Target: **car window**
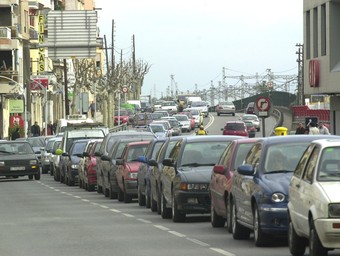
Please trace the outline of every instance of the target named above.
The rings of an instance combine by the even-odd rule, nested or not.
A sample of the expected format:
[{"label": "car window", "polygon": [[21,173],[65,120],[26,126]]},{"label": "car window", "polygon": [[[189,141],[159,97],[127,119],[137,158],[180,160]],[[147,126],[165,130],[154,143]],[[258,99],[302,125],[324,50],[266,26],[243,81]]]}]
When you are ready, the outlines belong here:
[{"label": "car window", "polygon": [[154,148],[152,152],[151,159],[156,159],[157,154],[161,147],[164,143],[164,142],[159,141],[161,142],[156,142],[156,145],[155,143]]},{"label": "car window", "polygon": [[77,143],[74,143],[72,147],[70,153],[72,154],[70,155],[82,154],[84,150],[87,143],[88,142],[81,142]]},{"label": "car window", "polygon": [[243,130],[244,128],[244,124],[242,123],[227,123],[225,127],[228,130],[235,130],[233,131]]},{"label": "car window", "polygon": [[148,145],[146,144],[144,145],[137,145],[130,147],[128,151],[127,160],[128,162],[133,161],[137,161],[137,158],[140,156],[144,155],[147,147]]},{"label": "car window", "polygon": [[294,172],[294,176],[301,178],[303,171],[305,167],[305,165],[308,160],[310,155],[314,148],[314,144],[310,145],[309,145],[303,154]]},{"label": "car window", "polygon": [[240,143],[237,148],[236,150],[234,159],[232,168],[234,169],[232,170],[236,170],[238,166],[242,164],[247,154],[254,143]]},{"label": "car window", "polygon": [[319,152],[320,151],[319,148],[316,147],[311,154],[310,158],[308,162],[304,173],[302,177],[302,179],[308,182],[312,183],[313,178],[313,174],[314,174],[318,158]]},{"label": "car window", "polygon": [[340,181],[340,147],[328,147],[324,149],[323,149],[319,162],[318,167],[317,180],[322,181]]},{"label": "car window", "polygon": [[262,150],[262,144],[260,143],[256,143],[258,144],[253,145],[250,149],[244,162],[246,164],[254,165],[252,166],[255,168],[257,168],[257,164],[258,165]]}]

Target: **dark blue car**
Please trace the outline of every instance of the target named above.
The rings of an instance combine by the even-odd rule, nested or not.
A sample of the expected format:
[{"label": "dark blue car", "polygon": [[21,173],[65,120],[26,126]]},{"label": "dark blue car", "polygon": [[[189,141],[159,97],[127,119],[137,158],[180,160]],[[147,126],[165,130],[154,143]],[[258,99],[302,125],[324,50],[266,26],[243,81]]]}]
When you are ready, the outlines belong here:
[{"label": "dark blue car", "polygon": [[291,136],[282,136],[263,138],[256,142],[250,150],[243,164],[239,166],[234,175],[231,192],[232,224],[232,231],[234,239],[248,239],[251,232],[254,232],[255,246],[264,246],[269,244],[272,238],[279,236],[287,237],[288,225],[287,202],[288,204],[288,188],[294,170],[301,156],[311,141],[321,138],[337,137],[339,136],[313,135],[293,135]]}]

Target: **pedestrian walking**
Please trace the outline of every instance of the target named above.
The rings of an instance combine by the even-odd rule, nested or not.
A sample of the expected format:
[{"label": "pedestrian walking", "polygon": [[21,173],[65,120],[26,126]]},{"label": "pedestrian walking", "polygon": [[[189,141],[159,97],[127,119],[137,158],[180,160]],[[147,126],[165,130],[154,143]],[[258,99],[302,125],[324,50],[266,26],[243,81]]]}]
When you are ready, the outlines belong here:
[{"label": "pedestrian walking", "polygon": [[94,118],[95,114],[95,109],[96,111],[95,107],[96,109],[94,101],[92,101],[89,107],[89,109],[91,113],[91,117]]},{"label": "pedestrian walking", "polygon": [[40,136],[41,132],[40,134],[40,126],[39,126],[37,121],[35,121],[34,125],[31,126],[31,133],[33,137],[35,137]]}]

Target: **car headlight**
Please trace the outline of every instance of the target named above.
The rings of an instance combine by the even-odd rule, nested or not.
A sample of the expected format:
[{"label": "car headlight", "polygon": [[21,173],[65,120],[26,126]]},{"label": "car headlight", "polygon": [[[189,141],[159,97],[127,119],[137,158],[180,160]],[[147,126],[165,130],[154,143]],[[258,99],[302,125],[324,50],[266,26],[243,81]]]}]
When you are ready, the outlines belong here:
[{"label": "car headlight", "polygon": [[187,183],[181,183],[180,186],[180,190],[198,190],[207,191],[209,188],[209,184],[203,184]]},{"label": "car headlight", "polygon": [[330,219],[331,218],[339,218],[340,216],[340,204],[329,204],[328,209]]},{"label": "car headlight", "polygon": [[37,160],[30,160],[29,164],[32,165],[36,165],[37,164]]},{"label": "car headlight", "polygon": [[73,169],[78,169],[79,165],[77,164],[72,164],[71,167]]},{"label": "car headlight", "polygon": [[136,172],[128,172],[127,178],[128,177],[130,179],[137,179],[137,177],[138,173]]},{"label": "car headlight", "polygon": [[279,192],[277,193],[273,193],[271,198],[273,199],[271,200],[277,203],[282,202],[285,200],[285,195],[283,193],[279,193]]}]

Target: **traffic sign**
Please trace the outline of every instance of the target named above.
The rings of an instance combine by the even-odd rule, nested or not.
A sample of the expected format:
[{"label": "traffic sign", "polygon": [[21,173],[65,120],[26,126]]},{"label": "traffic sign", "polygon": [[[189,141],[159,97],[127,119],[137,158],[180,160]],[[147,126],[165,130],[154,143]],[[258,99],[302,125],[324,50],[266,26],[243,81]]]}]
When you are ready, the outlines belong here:
[{"label": "traffic sign", "polygon": [[269,98],[265,97],[259,97],[256,101],[256,105],[258,110],[261,111],[268,111],[270,108],[270,102]]},{"label": "traffic sign", "polygon": [[122,90],[123,93],[127,93],[128,92],[128,88],[127,87],[123,87]]}]

